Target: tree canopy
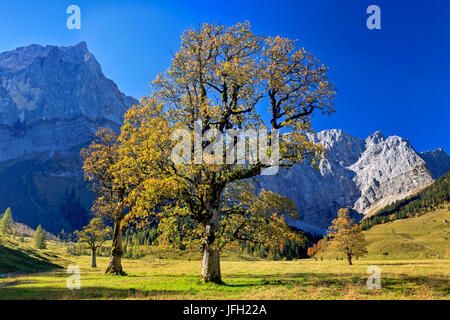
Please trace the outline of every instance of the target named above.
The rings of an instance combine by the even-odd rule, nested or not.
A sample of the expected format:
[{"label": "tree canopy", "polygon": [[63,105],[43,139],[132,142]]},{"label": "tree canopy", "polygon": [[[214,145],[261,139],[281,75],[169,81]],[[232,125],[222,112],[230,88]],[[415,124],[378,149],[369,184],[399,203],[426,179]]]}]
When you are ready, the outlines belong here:
[{"label": "tree canopy", "polygon": [[36,248],[41,249],[45,249],[47,248],[46,237],[46,232],[42,227],[40,224],[35,231],[34,235],[34,239]]},{"label": "tree canopy", "polygon": [[8,207],[0,220],[0,234],[7,235],[9,235],[13,233],[13,221],[11,208]]},{"label": "tree canopy", "polygon": [[105,241],[107,241],[109,237],[111,232],[111,228],[105,226],[101,218],[95,217],[89,222],[89,224],[85,226],[79,231],[75,231],[75,233],[78,238],[78,242],[82,243],[86,243],[90,249],[97,249],[101,247]]},{"label": "tree canopy", "polygon": [[329,228],[331,232],[329,236],[332,245],[336,246],[337,250],[346,255],[349,264],[352,265],[352,257],[358,257],[366,255],[368,253],[367,248],[367,243],[359,225],[355,221],[354,219],[349,217],[349,209],[343,208],[338,211],[338,217],[332,221],[332,224]]},{"label": "tree canopy", "polygon": [[[261,37],[252,32],[249,23],[239,23],[230,27],[214,24],[207,24],[183,32],[180,50],[174,54],[171,65],[166,72],[159,74],[152,84],[152,94],[128,111],[114,150],[118,157],[111,162],[101,147],[98,157],[92,157],[91,167],[101,168],[102,174],[112,173],[107,186],[113,184],[122,190],[122,203],[130,213],[125,216],[125,222],[137,225],[148,223],[149,219],[156,219],[162,234],[169,242],[174,230],[189,244],[198,244],[204,252],[202,274],[203,280],[221,282],[219,252],[226,244],[236,240],[260,242],[272,245],[295,236],[286,225],[284,216],[296,217],[297,212],[292,201],[275,193],[261,189],[254,178],[273,166],[288,167],[307,159],[314,165],[323,155],[323,148],[307,137],[313,133],[311,120],[315,110],[327,114],[334,112],[333,102],[335,95],[334,85],[328,81],[328,68],[303,48],[296,48],[295,41],[280,37]],[[257,157],[251,154],[250,142],[255,136],[258,143]],[[179,148],[179,131],[189,132],[188,138],[184,137],[184,148]],[[246,138],[238,135],[243,129],[250,135]],[[263,130],[267,132],[268,140],[261,135]],[[174,162],[174,156],[186,160]],[[103,194],[95,204],[102,203]],[[239,161],[243,153],[246,161]],[[224,147],[224,141],[232,142]]]},{"label": "tree canopy", "polygon": [[78,238],[78,242],[87,244],[89,248],[92,252],[92,256],[91,267],[97,267],[96,262],[96,255],[97,251],[103,244],[103,243],[109,239],[111,233],[111,229],[109,227],[105,226],[101,218],[95,216],[89,223],[89,224],[83,227],[81,231],[75,231],[75,233]]}]

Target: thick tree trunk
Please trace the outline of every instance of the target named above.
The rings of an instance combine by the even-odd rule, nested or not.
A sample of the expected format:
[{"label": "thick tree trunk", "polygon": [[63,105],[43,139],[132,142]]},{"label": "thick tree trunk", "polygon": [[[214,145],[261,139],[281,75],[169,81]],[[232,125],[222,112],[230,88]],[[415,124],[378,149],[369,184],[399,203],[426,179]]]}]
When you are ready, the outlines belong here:
[{"label": "thick tree trunk", "polygon": [[214,207],[210,210],[212,211],[211,218],[206,225],[205,230],[203,241],[203,248],[202,271],[202,282],[208,282],[221,283],[220,257],[220,253],[218,249],[215,244],[216,236],[217,231],[219,226],[218,221],[219,215],[217,207]]},{"label": "thick tree trunk", "polygon": [[122,245],[122,228],[121,224],[122,220],[115,220],[114,226],[114,230],[112,244],[111,257],[110,262],[105,272],[105,273],[122,274],[123,272],[121,262],[121,258],[123,254]]},{"label": "thick tree trunk", "polygon": [[202,273],[202,281],[207,282],[222,283],[221,277],[220,262],[220,255],[219,250],[215,249],[203,248]]},{"label": "thick tree trunk", "polygon": [[91,256],[91,267],[93,268],[97,268],[96,259],[96,248],[92,248],[91,251],[92,249]]},{"label": "thick tree trunk", "polygon": [[348,263],[350,265],[352,265],[352,256],[351,255],[347,255]]}]

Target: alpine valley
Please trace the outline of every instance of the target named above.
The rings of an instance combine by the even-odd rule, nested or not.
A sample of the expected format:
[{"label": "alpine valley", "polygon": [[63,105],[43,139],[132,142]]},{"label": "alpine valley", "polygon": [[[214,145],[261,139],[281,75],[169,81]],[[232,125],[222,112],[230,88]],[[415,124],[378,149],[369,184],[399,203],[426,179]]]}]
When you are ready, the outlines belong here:
[{"label": "alpine valley", "polygon": [[[0,212],[9,207],[13,209],[15,220],[35,228],[39,224],[52,233],[58,233],[62,230],[70,232],[83,226],[89,221],[89,212],[94,196],[83,180],[79,151],[92,141],[97,128],[106,127],[119,131],[125,111],[139,101],[120,92],[115,83],[106,78],[93,54],[89,52],[85,41],[76,45],[67,47],[30,45],[0,54]],[[275,176],[263,176],[259,179],[262,187],[281,193],[295,201],[299,214],[298,219],[289,223],[303,230],[323,234],[340,207],[351,208],[354,216],[359,219],[396,200],[401,199],[425,187],[450,170],[450,158],[442,149],[420,153],[415,150],[406,139],[396,136],[385,137],[381,132],[376,132],[364,140],[353,136],[341,130],[333,129],[319,132],[311,138],[324,145],[328,154],[316,170],[306,162],[283,171]]]}]

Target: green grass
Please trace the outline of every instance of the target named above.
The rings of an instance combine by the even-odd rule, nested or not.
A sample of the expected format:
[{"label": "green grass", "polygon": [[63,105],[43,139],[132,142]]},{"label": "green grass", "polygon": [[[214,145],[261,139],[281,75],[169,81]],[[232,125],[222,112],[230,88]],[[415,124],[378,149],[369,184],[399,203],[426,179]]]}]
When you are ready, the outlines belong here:
[{"label": "green grass", "polygon": [[65,263],[65,258],[51,250],[38,250],[32,246],[32,239],[28,238],[27,237],[26,242],[22,243],[10,237],[0,236],[0,274],[9,273],[24,273],[46,271],[58,268],[62,268]]},{"label": "green grass", "polygon": [[[11,264],[23,272],[48,269],[57,266],[65,267],[44,273],[21,275],[10,275],[0,279],[0,299],[218,299],[434,299],[450,299],[450,257],[446,256],[450,248],[448,237],[450,225],[443,222],[450,219],[447,208],[416,218],[400,220],[376,226],[365,232],[369,245],[369,256],[363,259],[354,260],[354,266],[349,266],[345,260],[337,260],[331,256],[323,255],[317,259],[286,261],[275,261],[261,260],[231,252],[225,252],[221,263],[224,285],[202,284],[200,280],[200,254],[149,248],[149,254],[144,258],[137,260],[122,259],[126,276],[103,275],[108,261],[108,257],[98,257],[98,268],[90,268],[90,256],[67,256],[66,244],[49,241],[49,250],[36,250],[31,245],[31,239],[26,238],[27,243],[23,244],[9,238],[2,238],[0,247],[1,267],[4,273]],[[65,268],[73,263],[81,268],[81,290],[69,290],[66,285],[68,275]],[[370,290],[366,288],[367,267],[374,265],[380,267],[382,289]]]},{"label": "green grass", "polygon": [[[355,265],[349,267],[345,261],[326,260],[322,261],[307,260],[287,261],[222,261],[223,285],[209,284],[201,284],[199,277],[200,269],[200,261],[190,261],[157,259],[147,260],[123,260],[123,266],[128,275],[122,276],[104,275],[103,272],[109,260],[102,257],[98,259],[99,268],[93,269],[89,267],[89,256],[79,256],[69,262],[78,265],[81,269],[81,290],[69,290],[66,286],[68,275],[64,269],[47,273],[7,277],[0,279],[0,299],[367,299],[450,299],[450,260],[411,260],[355,261]],[[381,268],[382,289],[377,290],[366,289],[367,267],[375,264]]]},{"label": "green grass", "polygon": [[[368,243],[368,259],[417,259],[440,258],[450,258],[450,212],[446,206],[445,208],[434,211],[415,218],[402,219],[377,225],[368,230],[363,232]],[[332,259],[339,255],[331,248],[324,253],[317,256]],[[446,224],[444,220],[448,221]]]},{"label": "green grass", "polygon": [[[396,258],[441,258],[445,257],[450,258],[450,212],[446,207],[418,217],[399,220],[379,225],[373,227],[365,233],[369,245],[368,249],[372,257],[390,256]],[[448,221],[446,224],[444,220]]]}]

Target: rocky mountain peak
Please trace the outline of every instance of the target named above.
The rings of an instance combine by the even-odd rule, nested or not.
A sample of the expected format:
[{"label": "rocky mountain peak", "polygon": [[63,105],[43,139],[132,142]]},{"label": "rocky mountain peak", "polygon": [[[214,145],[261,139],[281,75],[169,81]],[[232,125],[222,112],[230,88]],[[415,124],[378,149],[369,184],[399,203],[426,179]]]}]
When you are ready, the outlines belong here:
[{"label": "rocky mountain peak", "polygon": [[91,140],[97,127],[102,126],[118,129],[123,119],[123,115],[127,109],[138,101],[121,93],[115,83],[104,76],[100,65],[93,54],[89,52],[85,41],[72,46],[47,46],[31,45],[0,54],[0,144],[0,161],[18,157],[35,152],[66,149],[79,145],[85,145]]},{"label": "rocky mountain peak", "polygon": [[364,146],[364,142],[363,140],[353,136],[342,130],[338,129],[330,129],[321,131],[316,134],[311,138],[315,143],[319,143],[327,150],[328,154],[327,159],[328,161],[341,163],[343,165],[349,165],[358,159],[362,150]]},{"label": "rocky mountain peak", "polygon": [[59,53],[64,53],[66,57],[70,57],[74,60],[78,60],[82,61],[89,53],[86,42],[83,41],[75,45],[66,47],[60,46],[49,46],[51,45],[44,46],[33,44],[28,46],[20,47],[14,50],[0,53],[0,67],[2,67],[4,72],[8,71],[12,72],[21,70],[29,66],[38,58],[44,58],[49,56],[49,54],[56,55]]},{"label": "rocky mountain peak", "polygon": [[384,141],[385,139],[385,137],[381,131],[376,131],[376,132],[372,134],[368,137],[366,138],[365,142],[368,144],[377,144]]},{"label": "rocky mountain peak", "polygon": [[420,157],[426,162],[429,169],[434,179],[436,179],[450,171],[450,158],[447,154],[441,147],[433,151],[428,151],[420,153]]},{"label": "rocky mountain peak", "polygon": [[[130,106],[139,101],[122,93],[114,82],[104,76],[100,65],[88,48],[86,42],[81,42],[72,46],[51,46],[31,45],[6,52],[0,53],[0,181],[5,182],[0,184],[0,207],[12,207],[16,219],[33,227],[42,224],[45,229],[56,233],[62,229],[72,231],[85,225],[89,218],[89,212],[93,196],[83,179],[79,154],[81,149],[91,142],[98,127],[107,127],[118,130],[123,121],[123,115]],[[70,208],[67,212],[68,202],[72,201]],[[68,199],[69,194],[74,196]]]},{"label": "rocky mountain peak", "polygon": [[269,176],[261,178],[261,183],[264,188],[269,189],[289,197],[295,202],[299,212],[299,219],[290,223],[307,231],[314,232],[324,232],[335,216],[339,208],[352,208],[356,219],[360,219],[367,214],[371,214],[378,209],[394,201],[405,197],[429,184],[436,178],[450,170],[449,162],[450,158],[445,152],[439,150],[420,154],[416,152],[407,139],[397,136],[385,137],[379,130],[363,140],[353,136],[341,130],[333,129],[319,132],[311,138],[317,143],[321,143],[328,151],[327,157],[321,161],[318,172],[311,168],[308,163],[303,163],[286,170],[280,171],[280,176]]}]

